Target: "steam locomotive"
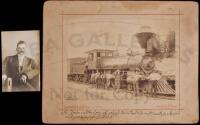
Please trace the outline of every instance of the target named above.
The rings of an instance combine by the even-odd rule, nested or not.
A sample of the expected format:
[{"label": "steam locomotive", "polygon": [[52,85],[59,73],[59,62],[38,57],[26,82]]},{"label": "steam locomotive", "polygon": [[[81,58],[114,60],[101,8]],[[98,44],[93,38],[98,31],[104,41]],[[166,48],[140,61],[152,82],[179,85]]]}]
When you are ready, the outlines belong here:
[{"label": "steam locomotive", "polygon": [[[131,75],[136,69],[140,68],[145,69],[148,71],[152,71],[155,67],[155,65],[152,60],[148,61],[146,61],[146,59],[151,56],[146,55],[145,57],[140,54],[135,54],[119,55],[117,51],[118,50],[99,49],[95,49],[93,50],[87,51],[88,57],[81,57],[68,59],[67,64],[68,62],[68,80],[77,81],[85,83],[92,83],[92,75],[96,73],[102,74],[109,75],[112,77],[115,72],[119,71],[121,76],[122,76],[120,81],[121,83],[120,88],[124,88],[128,90],[134,90],[134,86],[131,84],[129,84],[127,77]],[[175,74],[165,75],[165,74],[160,77],[163,79],[161,83],[157,82],[156,86],[154,86],[153,91],[157,93],[155,94],[171,95],[175,96]],[[139,34],[136,35],[139,39],[140,44],[143,48],[147,48],[147,40],[151,38],[152,33],[143,33]],[[140,80],[140,89],[143,93],[145,90],[145,84],[148,84],[148,80],[144,79],[145,80]],[[111,83],[106,87],[114,87],[115,82],[115,78],[113,77],[114,78],[109,78]],[[106,84],[106,77],[104,83],[104,88]],[[103,82],[103,77],[99,79]],[[97,84],[99,83],[95,83],[93,84]]]}]

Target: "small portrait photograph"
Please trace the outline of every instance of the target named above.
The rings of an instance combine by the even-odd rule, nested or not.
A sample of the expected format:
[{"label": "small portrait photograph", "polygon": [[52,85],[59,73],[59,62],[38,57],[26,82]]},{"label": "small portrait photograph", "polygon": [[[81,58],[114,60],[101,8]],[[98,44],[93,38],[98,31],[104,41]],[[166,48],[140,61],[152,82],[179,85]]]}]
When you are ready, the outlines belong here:
[{"label": "small portrait photograph", "polygon": [[2,30],[1,35],[2,65],[2,92],[14,92],[35,91],[40,91],[40,43],[39,30],[32,30],[30,31],[3,31]]}]

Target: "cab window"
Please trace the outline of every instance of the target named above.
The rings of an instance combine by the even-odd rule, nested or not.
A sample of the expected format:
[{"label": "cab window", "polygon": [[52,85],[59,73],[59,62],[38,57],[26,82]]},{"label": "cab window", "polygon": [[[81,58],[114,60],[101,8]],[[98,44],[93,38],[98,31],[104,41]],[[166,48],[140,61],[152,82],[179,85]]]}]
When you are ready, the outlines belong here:
[{"label": "cab window", "polygon": [[97,52],[97,57],[100,57],[100,52]]}]

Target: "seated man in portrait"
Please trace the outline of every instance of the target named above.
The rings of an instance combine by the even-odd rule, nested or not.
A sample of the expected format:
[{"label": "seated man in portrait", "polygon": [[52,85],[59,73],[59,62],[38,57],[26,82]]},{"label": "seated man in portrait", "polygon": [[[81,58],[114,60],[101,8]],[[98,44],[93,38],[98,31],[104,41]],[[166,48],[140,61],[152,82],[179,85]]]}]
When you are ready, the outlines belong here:
[{"label": "seated man in portrait", "polygon": [[16,49],[17,53],[16,55],[8,56],[7,56],[3,62],[2,67],[2,80],[4,84],[10,79],[12,80],[12,90],[31,90],[38,89],[39,77],[39,71],[38,67],[33,59],[29,58],[30,57],[25,56],[26,42],[24,41],[18,41]]}]

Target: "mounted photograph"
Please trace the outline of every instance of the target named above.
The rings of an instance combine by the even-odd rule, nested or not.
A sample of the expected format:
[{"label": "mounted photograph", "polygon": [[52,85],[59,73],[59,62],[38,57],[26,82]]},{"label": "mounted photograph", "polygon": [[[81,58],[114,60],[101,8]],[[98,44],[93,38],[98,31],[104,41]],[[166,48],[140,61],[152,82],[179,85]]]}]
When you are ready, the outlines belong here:
[{"label": "mounted photograph", "polygon": [[43,61],[42,116],[43,122],[50,124],[53,123],[194,123],[198,122],[198,38],[197,7],[196,3],[160,1],[99,1],[50,1],[45,3],[44,8],[44,28],[43,33],[44,37],[43,56]]},{"label": "mounted photograph", "polygon": [[32,31],[2,31],[1,34],[2,59],[2,92],[13,92],[32,91],[40,91],[40,41],[39,32],[38,30],[34,30]]}]

